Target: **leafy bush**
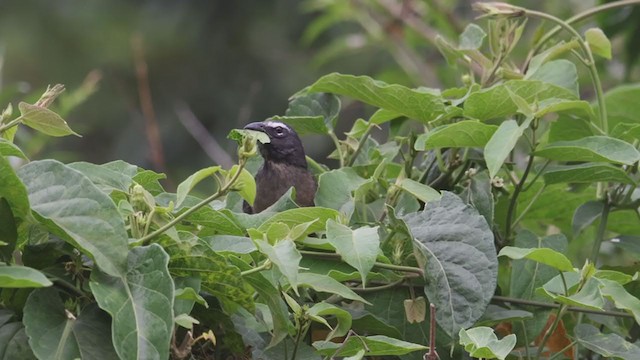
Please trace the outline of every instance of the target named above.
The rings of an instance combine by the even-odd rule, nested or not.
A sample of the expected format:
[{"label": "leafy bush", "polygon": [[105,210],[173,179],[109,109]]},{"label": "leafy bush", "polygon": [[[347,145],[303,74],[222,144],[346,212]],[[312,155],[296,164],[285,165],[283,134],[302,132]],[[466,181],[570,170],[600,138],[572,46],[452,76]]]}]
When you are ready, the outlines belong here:
[{"label": "leafy bush", "polygon": [[[331,170],[309,159],[320,183],[313,208],[298,208],[291,190],[269,209],[254,215],[242,214],[242,200],[252,203],[257,189],[249,168],[255,168],[256,139],[250,132],[234,131],[229,136],[238,142],[238,164],[230,169],[213,166],[194,173],[169,194],[159,182],[165,176],[118,160],[102,165],[39,160],[14,168],[9,157],[27,158],[13,142],[16,127],[23,124],[53,137],[74,134],[62,118],[48,108],[63,88],[53,86],[35,104],[19,103],[20,115],[13,117],[11,107],[3,112],[0,127],[0,226],[1,284],[0,355],[7,359],[88,359],[225,358],[304,359],[376,356],[435,359],[463,357],[462,352],[481,358],[569,356],[590,352],[623,359],[640,358],[631,330],[640,318],[636,264],[621,262],[619,267],[605,266],[599,259],[618,250],[637,257],[640,232],[638,176],[640,124],[637,119],[638,85],[624,85],[603,93],[593,55],[611,58],[610,42],[598,28],[579,35],[570,25],[547,14],[495,2],[477,5],[489,19],[487,32],[473,23],[462,33],[458,44],[437,40],[448,61],[468,66],[464,87],[444,89],[410,88],[361,76],[328,74],[293,96],[285,115],[273,117],[294,126],[299,132],[325,135],[335,143],[339,168]],[[542,48],[557,30],[539,38],[531,55],[519,69],[509,56],[519,42],[528,17],[558,23],[573,39]],[[368,119],[358,119],[342,140],[337,132],[342,97],[368,104],[374,110]],[[580,98],[577,65],[562,57],[571,54],[587,67],[597,100],[592,104]],[[218,190],[204,199],[191,194],[201,181],[214,179]],[[371,134],[382,126],[387,127],[386,137]],[[590,244],[592,251],[574,251]]]}]

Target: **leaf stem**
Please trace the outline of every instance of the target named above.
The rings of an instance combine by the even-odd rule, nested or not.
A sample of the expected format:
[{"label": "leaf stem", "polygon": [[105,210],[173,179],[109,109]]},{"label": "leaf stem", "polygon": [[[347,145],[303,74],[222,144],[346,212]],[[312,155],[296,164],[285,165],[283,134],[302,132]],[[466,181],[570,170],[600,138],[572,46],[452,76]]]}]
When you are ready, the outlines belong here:
[{"label": "leaf stem", "polygon": [[232,178],[220,189],[213,194],[187,210],[153,232],[140,238],[135,244],[148,245],[153,238],[163,233],[181,221],[185,218],[206,205],[220,197],[227,194],[238,179],[239,178],[246,163],[246,160],[240,160],[236,171]]},{"label": "leaf stem", "polygon": [[518,197],[522,190],[525,182],[530,171],[532,167],[535,155],[531,154],[524,172],[520,180],[516,185],[512,196],[509,204],[508,211],[506,216],[505,233],[505,239],[510,242],[510,237],[513,229],[511,228],[514,226],[513,221],[514,216],[517,209],[517,201]]},{"label": "leaf stem", "polygon": [[341,168],[345,166],[345,161],[344,157],[339,140],[333,131],[334,130],[330,130],[329,129],[328,134],[334,143],[335,147],[336,145],[336,150],[338,154],[340,167]]},{"label": "leaf stem", "polygon": [[0,125],[0,134],[11,128],[20,124],[21,123],[24,116],[22,114],[15,119],[3,125]]},{"label": "leaf stem", "polygon": [[557,24],[557,25],[571,34],[578,39],[578,43],[581,49],[586,55],[589,62],[588,67],[594,86],[598,103],[600,119],[600,128],[605,132],[603,133],[608,134],[608,123],[606,107],[604,99],[604,94],[593,55],[588,45],[578,32],[566,22],[556,17],[546,13],[522,8],[517,8],[524,12],[525,16],[528,16],[550,21]]},{"label": "leaf stem", "polygon": [[546,188],[546,184],[540,187],[540,189],[534,195],[529,203],[524,210],[522,210],[520,214],[513,223],[513,227],[517,226],[524,217],[526,214],[531,208],[538,198],[543,192]]},{"label": "leaf stem", "polygon": [[605,193],[604,204],[601,216],[601,220],[597,230],[596,236],[590,257],[589,258],[590,262],[595,265],[599,255],[600,249],[604,236],[606,229],[608,218],[611,208],[611,204],[609,200],[607,195]]},{"label": "leaf stem", "polygon": [[540,358],[546,344],[548,340],[555,331],[561,320],[561,319],[567,310],[568,306],[563,304],[562,304],[558,310],[557,314],[555,319],[551,326],[547,329],[541,342],[538,348],[537,354],[537,358]]},{"label": "leaf stem", "polygon": [[526,359],[529,360],[531,359],[529,351],[529,342],[525,324],[524,320],[521,320],[520,323],[522,327],[523,331],[523,334],[525,345],[524,347]]},{"label": "leaf stem", "polygon": [[[373,267],[383,269],[385,269],[402,272],[415,273],[424,276],[424,272],[422,269],[415,267],[398,265],[375,262]],[[304,255],[311,256],[318,258],[330,259],[334,259],[338,260],[342,258],[339,254],[335,253],[325,252],[320,252],[305,250],[299,250],[300,254]]]},{"label": "leaf stem", "polygon": [[239,274],[244,277],[261,271],[266,270],[270,268],[272,264],[270,260],[266,260],[264,263],[254,268],[244,271],[243,271]]},{"label": "leaf stem", "polygon": [[347,166],[352,166],[362,150],[367,139],[373,127],[373,124],[369,124],[367,128],[359,140],[356,150],[354,152],[347,163]]}]

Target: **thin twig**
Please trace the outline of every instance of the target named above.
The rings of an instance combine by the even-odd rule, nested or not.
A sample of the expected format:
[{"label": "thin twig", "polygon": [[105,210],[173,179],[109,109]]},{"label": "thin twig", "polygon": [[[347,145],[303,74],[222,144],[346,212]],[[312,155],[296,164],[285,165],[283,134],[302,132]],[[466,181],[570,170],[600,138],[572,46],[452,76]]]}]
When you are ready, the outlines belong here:
[{"label": "thin twig", "polygon": [[180,122],[197,142],[213,162],[225,168],[230,168],[234,163],[231,157],[222,147],[215,138],[210,133],[202,123],[195,115],[187,104],[181,101],[174,105],[175,112]]}]

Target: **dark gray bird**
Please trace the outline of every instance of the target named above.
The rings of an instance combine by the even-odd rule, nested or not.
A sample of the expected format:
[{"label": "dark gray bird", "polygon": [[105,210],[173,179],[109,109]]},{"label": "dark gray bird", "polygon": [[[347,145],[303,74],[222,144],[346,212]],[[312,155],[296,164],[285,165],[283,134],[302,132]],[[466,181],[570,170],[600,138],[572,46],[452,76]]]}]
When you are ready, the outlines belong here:
[{"label": "dark gray bird", "polygon": [[258,143],[260,152],[265,162],[256,175],[256,197],[253,207],[245,203],[242,210],[247,213],[259,213],[274,203],[293,186],[296,191],[296,203],[300,206],[314,206],[314,198],[317,187],[317,183],[308,169],[303,146],[297,133],[290,127],[283,123],[274,121],[250,123],[243,128],[263,132],[269,136],[271,142],[266,144]]}]

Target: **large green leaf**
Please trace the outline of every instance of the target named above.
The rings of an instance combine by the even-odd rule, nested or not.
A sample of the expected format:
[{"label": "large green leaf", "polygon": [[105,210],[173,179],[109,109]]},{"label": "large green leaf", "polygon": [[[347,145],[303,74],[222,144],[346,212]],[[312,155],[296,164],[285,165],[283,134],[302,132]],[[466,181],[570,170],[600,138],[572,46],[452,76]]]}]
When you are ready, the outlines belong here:
[{"label": "large green leaf", "polygon": [[630,144],[621,140],[604,136],[592,136],[571,141],[563,141],[551,143],[536,152],[536,155],[553,160],[562,161],[601,162],[607,162],[631,165],[640,159],[640,153]]},{"label": "large green leaf", "polygon": [[9,322],[0,325],[0,360],[14,360],[18,359],[23,360],[33,360],[37,359],[33,353],[28,343],[28,338],[25,331],[24,325],[20,322]]},{"label": "large green leaf", "polygon": [[266,231],[272,223],[281,222],[291,227],[316,220],[306,231],[315,232],[324,230],[326,221],[329,219],[335,219],[340,215],[338,211],[332,209],[316,206],[318,207],[309,207],[292,209],[277,213],[261,224],[258,228],[259,231]]},{"label": "large green leaf", "polygon": [[323,173],[319,176],[318,185],[318,189],[315,196],[315,205],[321,206],[337,210],[348,215],[352,213],[354,209],[354,199],[353,192],[366,182],[367,180],[359,176],[353,168],[342,168]]},{"label": "large green leaf", "polygon": [[552,98],[572,100],[578,100],[577,95],[570,90],[548,83],[536,80],[512,80],[499,84],[487,89],[482,90],[472,93],[465,102],[464,107],[465,115],[482,121],[514,114],[518,111],[518,107],[509,94],[510,91],[514,94],[522,98],[529,104],[534,104],[543,100]]},{"label": "large green leaf", "polygon": [[429,92],[421,90],[415,90],[396,84],[388,84],[370,78],[366,76],[356,76],[333,73],[322,77],[309,87],[309,92],[327,92],[347,96],[374,106],[399,113],[408,117],[425,122],[434,120],[445,113],[445,106],[442,98]]},{"label": "large green leaf", "polygon": [[524,79],[531,80],[538,80],[570,90],[573,94],[578,95],[578,76],[576,66],[571,61],[564,59],[560,59],[547,62],[527,73]]},{"label": "large green leaf", "polygon": [[333,356],[339,349],[339,356],[352,356],[364,348],[367,356],[402,355],[415,351],[424,351],[429,349],[426,346],[395,339],[382,335],[376,335],[372,336],[353,336],[348,338],[344,344],[341,344],[328,341],[317,341],[312,344],[320,354],[327,356]]},{"label": "large green leaf", "polygon": [[54,359],[59,360],[79,358],[86,359],[113,359],[117,357],[114,347],[111,342],[111,332],[109,328],[110,320],[108,316],[100,311],[95,305],[88,305],[77,318],[65,310],[63,302],[54,288],[36,290],[31,293],[25,305],[23,321],[32,349],[39,359]]},{"label": "large green leaf", "polygon": [[514,347],[516,344],[516,334],[511,334],[506,336],[499,340],[492,329],[488,327],[476,327],[467,330],[463,329],[460,329],[459,334],[459,342],[472,357],[477,358],[492,359],[496,358],[502,360],[504,360]]},{"label": "large green leaf", "polygon": [[475,120],[467,120],[455,123],[438,127],[429,132],[420,135],[417,139],[414,146],[416,150],[421,151],[437,148],[456,147],[484,147],[492,136],[496,131],[497,127],[493,125],[488,125]]},{"label": "large green leaf", "polygon": [[426,256],[425,275],[425,293],[438,310],[436,315],[439,325],[451,336],[457,334],[460,328],[466,328],[472,325],[481,317],[495,290],[497,275],[497,261],[493,235],[485,219],[473,208],[452,193],[444,192],[441,200],[428,203],[423,212],[406,215],[404,219],[414,239],[414,245]]},{"label": "large green leaf", "polygon": [[605,102],[607,110],[608,124],[609,129],[614,129],[619,123],[636,124],[640,124],[640,117],[637,115],[640,114],[640,103],[636,100],[640,98],[640,84],[628,84],[617,87],[610,90],[605,94]]},{"label": "large green leaf", "polygon": [[492,192],[492,187],[491,180],[487,171],[483,171],[472,176],[464,190],[460,195],[463,200],[468,204],[474,206],[480,214],[484,216],[488,224],[492,224],[494,217],[494,200]]},{"label": "large green leaf", "polygon": [[514,120],[507,120],[502,123],[485,146],[484,151],[484,156],[491,178],[495,177],[510,153],[513,149],[524,132],[525,128],[521,126]]},{"label": "large green leaf", "polygon": [[562,271],[574,271],[573,265],[565,255],[550,248],[524,248],[505,246],[501,250],[498,256],[505,256],[516,260],[526,258],[552,267]]},{"label": "large green leaf", "polygon": [[169,269],[173,276],[199,276],[201,280],[201,289],[215,296],[226,305],[233,304],[238,304],[250,310],[254,307],[252,293],[240,274],[240,269],[227,261],[225,257],[219,254],[210,247],[208,242],[198,238],[188,233],[181,233],[180,242],[168,240],[162,244],[166,251],[170,254]]},{"label": "large green leaf", "polygon": [[406,178],[401,180],[397,186],[403,190],[417,198],[419,200],[426,203],[427,202],[436,200],[440,199],[441,195],[438,191],[434,189],[429,186],[408,178]]},{"label": "large green leaf", "polygon": [[27,158],[19,147],[5,139],[0,137],[0,156],[12,156],[19,157],[23,159],[27,159]]},{"label": "large green leaf", "polygon": [[296,131],[301,134],[311,133],[320,134],[326,134],[334,129],[336,124],[337,118],[340,108],[340,102],[339,98],[332,94],[326,93],[312,93],[308,94],[303,94],[292,99],[284,116],[276,116],[269,118],[272,120],[281,121],[293,126]]},{"label": "large green leaf", "polygon": [[[529,300],[535,298],[535,290],[557,275],[557,270],[540,262],[526,259],[512,261],[512,265],[510,284],[510,296]],[[561,253],[566,252],[568,244],[567,239],[561,234],[539,237],[532,232],[525,230],[517,232],[514,245],[521,248],[549,248]]]},{"label": "large green leaf", "polygon": [[153,244],[149,246],[135,248],[130,251],[127,258],[126,273],[120,277],[113,277],[97,269],[92,270],[90,287],[99,306],[112,316],[112,340],[120,359],[166,359],[169,355],[169,346],[173,330],[174,317],[173,313],[174,287],[172,279],[167,268],[169,257],[159,245]]},{"label": "large green leaf", "polygon": [[367,301],[358,295],[346,286],[326,275],[319,274],[308,272],[303,272],[298,274],[298,281],[300,285],[305,285],[310,287],[317,291],[339,295],[346,299],[349,299],[367,303]]},{"label": "large green leaf", "polygon": [[133,183],[132,176],[128,174],[120,169],[114,169],[110,168],[109,164],[102,165],[98,165],[86,162],[74,162],[76,163],[67,164],[67,166],[84,174],[96,186],[107,194],[115,190],[123,192],[128,192],[130,187]]},{"label": "large green leaf", "polygon": [[30,210],[27,190],[18,176],[17,176],[8,160],[4,157],[0,155],[0,198],[4,198],[8,203],[14,216],[18,218],[25,218]]},{"label": "large green leaf", "polygon": [[24,266],[0,266],[0,288],[34,288],[51,286],[52,282],[43,274],[39,270]]},{"label": "large green leaf", "polygon": [[378,227],[361,227],[354,230],[333,220],[329,220],[326,225],[327,239],[341,256],[344,261],[355,268],[360,273],[363,286],[366,282],[367,275],[372,268],[376,260],[379,251],[380,241],[378,233]]},{"label": "large green leaf", "polygon": [[128,241],[124,223],[113,201],[93,184],[87,177],[59,162],[52,160],[43,160],[29,163],[18,170],[18,174],[27,188],[32,209],[49,231],[70,242],[94,260],[101,270],[112,276],[120,276],[125,273]]},{"label": "large green leaf", "polygon": [[613,358],[627,360],[635,360],[640,359],[640,347],[632,343],[628,342],[623,338],[616,334],[603,334],[594,326],[587,324],[580,324],[574,329],[576,340],[579,344],[590,350],[607,358]]},{"label": "large green leaf", "polygon": [[269,244],[269,242],[262,240],[254,240],[261,253],[263,253],[280,271],[288,281],[292,288],[297,294],[299,264],[302,257],[293,240],[284,239],[273,245]]},{"label": "large green leaf", "polygon": [[582,183],[592,183],[606,181],[634,184],[634,180],[630,178],[625,171],[618,167],[604,163],[583,163],[585,164],[574,165],[558,166],[552,167],[542,175],[546,184],[565,183],[569,182]]}]

